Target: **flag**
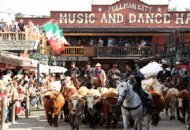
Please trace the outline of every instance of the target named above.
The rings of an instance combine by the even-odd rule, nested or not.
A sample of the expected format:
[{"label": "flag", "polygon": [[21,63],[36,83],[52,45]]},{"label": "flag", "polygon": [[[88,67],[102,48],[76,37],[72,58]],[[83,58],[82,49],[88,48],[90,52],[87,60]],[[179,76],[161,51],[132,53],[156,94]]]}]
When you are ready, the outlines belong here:
[{"label": "flag", "polygon": [[46,34],[46,36],[48,39],[49,43],[52,48],[53,44],[52,46],[53,42],[53,38],[52,31],[52,22],[50,22],[46,24],[43,26],[43,28]]},{"label": "flag", "polygon": [[60,52],[63,50],[64,50],[64,45],[63,47],[64,44],[62,42],[60,33],[59,29],[58,24],[55,24],[53,27],[53,51]]},{"label": "flag", "polygon": [[65,45],[69,45],[70,47],[70,45],[67,41],[63,35],[63,31],[61,29],[60,31],[60,37],[61,39],[63,44]]},{"label": "flag", "polygon": [[168,0],[168,4],[170,1],[172,0]]}]

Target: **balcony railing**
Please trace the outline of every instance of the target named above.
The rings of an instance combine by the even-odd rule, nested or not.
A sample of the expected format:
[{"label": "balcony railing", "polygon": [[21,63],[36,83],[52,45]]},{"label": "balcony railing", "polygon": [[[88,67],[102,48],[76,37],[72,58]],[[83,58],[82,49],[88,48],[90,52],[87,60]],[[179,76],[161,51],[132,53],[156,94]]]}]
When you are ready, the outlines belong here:
[{"label": "balcony railing", "polygon": [[40,36],[40,35],[35,33],[33,34],[25,32],[0,32],[0,40],[39,40]]},{"label": "balcony railing", "polygon": [[99,47],[95,48],[96,52],[95,50],[96,53],[94,54],[98,57],[119,57],[134,56],[146,56],[150,55],[151,51],[151,47]]},{"label": "balcony railing", "polygon": [[156,48],[152,46],[150,47],[118,47],[83,47],[85,46],[78,47],[72,46],[74,47],[65,47],[65,50],[61,52],[61,55],[64,56],[89,56],[106,57],[118,57],[135,56],[147,56],[154,55],[152,50]]}]

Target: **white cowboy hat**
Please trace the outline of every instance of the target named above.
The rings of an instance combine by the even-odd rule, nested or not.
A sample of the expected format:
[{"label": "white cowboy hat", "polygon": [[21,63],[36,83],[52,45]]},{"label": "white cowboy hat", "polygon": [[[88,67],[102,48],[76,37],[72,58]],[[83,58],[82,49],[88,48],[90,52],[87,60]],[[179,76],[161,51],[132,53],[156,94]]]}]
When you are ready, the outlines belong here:
[{"label": "white cowboy hat", "polygon": [[180,62],[178,61],[177,60],[176,65],[180,65]]},{"label": "white cowboy hat", "polygon": [[101,67],[101,65],[102,64],[98,63],[94,66],[99,67]]}]

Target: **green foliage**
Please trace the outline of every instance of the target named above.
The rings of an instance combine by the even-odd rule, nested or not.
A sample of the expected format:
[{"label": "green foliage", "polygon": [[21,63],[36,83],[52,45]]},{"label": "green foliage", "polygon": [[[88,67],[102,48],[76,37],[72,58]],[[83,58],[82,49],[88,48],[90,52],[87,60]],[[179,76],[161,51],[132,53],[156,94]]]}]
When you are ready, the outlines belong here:
[{"label": "green foliage", "polygon": [[16,18],[23,17],[23,14],[20,12],[16,13],[15,16]]},{"label": "green foliage", "polygon": [[185,10],[185,11],[190,12],[190,8],[186,7]]}]

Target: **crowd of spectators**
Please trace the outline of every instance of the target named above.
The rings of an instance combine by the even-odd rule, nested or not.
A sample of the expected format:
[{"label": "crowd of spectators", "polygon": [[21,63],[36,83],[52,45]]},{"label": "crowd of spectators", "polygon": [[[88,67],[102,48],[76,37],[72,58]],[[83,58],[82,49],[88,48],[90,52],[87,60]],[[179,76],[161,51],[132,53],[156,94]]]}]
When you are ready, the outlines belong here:
[{"label": "crowd of spectators", "polygon": [[31,114],[32,109],[39,109],[40,105],[43,105],[43,94],[48,91],[50,91],[57,90],[56,85],[53,84],[57,81],[56,80],[55,74],[51,74],[50,76],[47,74],[41,74],[40,77],[40,83],[41,84],[37,85],[37,73],[32,73],[18,74],[14,76],[12,71],[10,70],[8,70],[5,75],[4,72],[1,72],[0,88],[0,103],[2,99],[4,96],[7,100],[6,101],[6,105],[5,109],[6,113],[5,112],[6,118],[5,122],[7,123],[11,121],[12,98],[12,94],[15,93],[16,95],[16,103],[15,101],[16,109],[16,115],[15,119],[18,119],[18,115],[20,114],[24,114],[26,109],[26,95],[28,92],[29,96],[29,100],[30,104],[29,109],[29,116],[33,114]]},{"label": "crowd of spectators", "polygon": [[152,45],[150,44],[150,40],[146,40],[142,38],[140,42],[136,42],[133,40],[132,40],[129,38],[123,40],[119,40],[115,38],[108,37],[107,40],[100,38],[89,39],[86,45],[85,40],[84,38],[79,39],[75,38],[68,38],[68,41],[71,46],[89,46],[87,47],[96,46],[101,47],[105,46],[110,47],[138,47],[140,48]]},{"label": "crowd of spectators", "polygon": [[[9,26],[7,22],[2,19],[1,18],[0,27],[0,33],[3,32],[4,32],[6,33],[0,34],[0,39],[6,39],[4,40],[11,39],[11,40],[22,39],[22,41],[25,37],[22,35],[22,32],[27,32],[28,36],[27,35],[29,41],[30,40],[34,40],[38,38],[38,37],[42,37],[43,30],[41,29],[39,29],[39,25],[34,25],[34,24],[30,19],[27,24],[24,24],[24,22],[22,18],[19,22],[13,20]],[[15,34],[15,32],[19,32],[19,35]],[[7,33],[6,32],[9,32],[10,34],[10,35]]]}]

